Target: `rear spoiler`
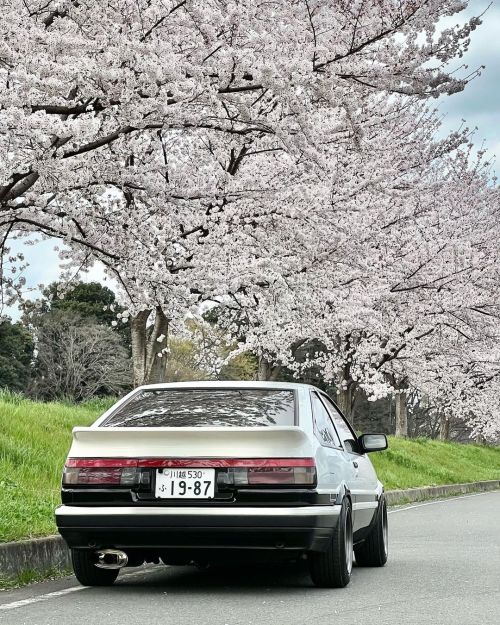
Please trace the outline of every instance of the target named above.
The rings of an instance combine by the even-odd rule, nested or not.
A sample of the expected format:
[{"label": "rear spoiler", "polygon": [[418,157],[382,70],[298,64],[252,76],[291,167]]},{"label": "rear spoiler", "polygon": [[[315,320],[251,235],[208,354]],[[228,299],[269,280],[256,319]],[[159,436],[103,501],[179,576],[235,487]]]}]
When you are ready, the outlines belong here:
[{"label": "rear spoiler", "polygon": [[69,458],[128,457],[159,457],[180,458],[184,457],[223,458],[233,457],[244,458],[262,458],[309,457],[315,454],[307,434],[298,426],[263,426],[261,427],[176,427],[172,428],[132,427],[77,427],[73,429],[73,442],[69,454]]}]

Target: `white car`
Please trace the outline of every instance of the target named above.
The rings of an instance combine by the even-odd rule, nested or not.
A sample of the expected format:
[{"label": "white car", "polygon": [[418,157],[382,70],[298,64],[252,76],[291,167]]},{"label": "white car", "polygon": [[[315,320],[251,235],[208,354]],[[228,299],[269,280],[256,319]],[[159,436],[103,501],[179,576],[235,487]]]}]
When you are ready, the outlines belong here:
[{"label": "white car", "polygon": [[326,587],[344,587],[350,580],[354,553],[358,566],[384,566],[388,556],[387,514],[384,490],[366,453],[387,448],[387,440],[384,434],[366,434],[358,438],[331,399],[317,388],[305,384],[258,382],[194,382],[143,386],[136,389],[111,408],[90,427],[78,427],[73,430],[73,441],[63,474],[62,505],[56,509],[57,528],[70,547],[75,575],[83,585],[112,585],[123,566],[137,566],[146,561],[178,564],[223,562],[238,557],[295,559],[307,556],[313,583]]}]

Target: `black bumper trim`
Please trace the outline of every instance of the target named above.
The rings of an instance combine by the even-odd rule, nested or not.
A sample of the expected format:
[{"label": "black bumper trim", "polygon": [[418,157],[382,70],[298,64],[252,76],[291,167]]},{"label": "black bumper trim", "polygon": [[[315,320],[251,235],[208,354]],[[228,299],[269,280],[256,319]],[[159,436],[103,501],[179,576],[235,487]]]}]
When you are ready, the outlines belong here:
[{"label": "black bumper trim", "polygon": [[87,508],[77,514],[57,514],[56,518],[59,531],[70,547],[93,549],[105,547],[126,548],[203,550],[208,549],[268,550],[321,551],[326,549],[338,519],[337,506],[331,506],[331,514],[323,509],[315,513],[313,505],[305,514],[272,514],[219,515],[215,514],[191,516],[180,510],[170,510],[168,515],[158,514],[94,514]]}]

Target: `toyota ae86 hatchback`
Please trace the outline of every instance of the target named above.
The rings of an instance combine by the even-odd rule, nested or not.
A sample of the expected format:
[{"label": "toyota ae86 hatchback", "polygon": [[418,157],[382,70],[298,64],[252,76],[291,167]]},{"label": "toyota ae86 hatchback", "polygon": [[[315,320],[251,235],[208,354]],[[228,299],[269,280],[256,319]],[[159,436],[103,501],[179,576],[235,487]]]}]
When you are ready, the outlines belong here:
[{"label": "toyota ae86 hatchback", "polygon": [[387,512],[383,488],[366,453],[385,449],[388,443],[384,434],[365,434],[358,438],[331,399],[316,387],[301,384],[257,382],[196,382],[142,386],[126,396],[89,427],[76,427],[62,482],[62,505],[56,509],[57,528],[71,549],[74,574],[83,585],[112,585],[122,567],[160,561],[170,565],[223,563],[248,559],[307,559],[314,584],[325,587],[345,587],[350,581],[354,555],[358,566],[384,566],[388,551]]}]

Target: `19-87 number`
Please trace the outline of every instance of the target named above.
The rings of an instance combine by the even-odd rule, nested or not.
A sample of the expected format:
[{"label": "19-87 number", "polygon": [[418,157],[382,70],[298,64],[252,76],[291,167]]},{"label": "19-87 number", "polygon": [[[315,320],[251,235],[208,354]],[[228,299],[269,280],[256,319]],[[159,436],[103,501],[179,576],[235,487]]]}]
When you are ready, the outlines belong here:
[{"label": "19-87 number", "polygon": [[[192,486],[188,486],[185,480],[180,480],[177,484],[178,490],[177,494],[180,496],[185,496],[188,491],[192,491],[192,494],[196,496],[204,495],[202,496],[207,496],[211,485],[211,481],[203,481],[197,480],[192,483]],[[176,483],[172,481],[170,485],[170,495],[173,496],[177,493],[175,492]]]}]

